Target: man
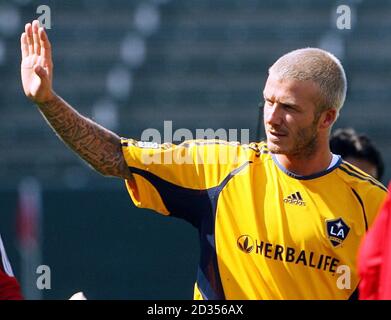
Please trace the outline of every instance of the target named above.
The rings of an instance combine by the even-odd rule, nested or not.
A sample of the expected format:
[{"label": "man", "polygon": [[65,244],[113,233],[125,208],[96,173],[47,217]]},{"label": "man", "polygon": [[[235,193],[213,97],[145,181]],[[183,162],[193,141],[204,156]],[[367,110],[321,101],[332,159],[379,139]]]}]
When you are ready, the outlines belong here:
[{"label": "man", "polygon": [[[348,299],[357,287],[358,281],[355,263],[358,246],[386,194],[385,188],[372,178],[332,155],[329,148],[329,133],[346,96],[346,79],[342,66],[333,55],[318,49],[305,49],[294,51],[280,58],[270,69],[264,92],[264,122],[268,143],[252,143],[248,145],[212,140],[189,141],[177,146],[169,144],[158,146],[121,138],[79,114],[53,91],[51,49],[45,31],[35,22],[27,24],[21,38],[22,60],[21,70],[24,93],[37,104],[42,114],[66,144],[103,175],[124,178],[131,197],[136,206],[152,209],[162,214],[185,219],[199,230],[201,254],[194,294],[195,299]],[[339,288],[337,268],[344,265],[351,269],[351,287]]]},{"label": "man", "polygon": [[22,300],[23,298],[21,291],[20,286],[14,275],[6,253],[2,240],[0,235],[0,300]]},{"label": "man", "polygon": [[332,135],[330,141],[330,148],[333,153],[340,155],[343,159],[359,168],[368,174],[380,181],[382,178],[384,171],[384,163],[380,153],[368,137],[362,134],[358,135],[353,128],[345,128],[343,129],[337,129]]}]

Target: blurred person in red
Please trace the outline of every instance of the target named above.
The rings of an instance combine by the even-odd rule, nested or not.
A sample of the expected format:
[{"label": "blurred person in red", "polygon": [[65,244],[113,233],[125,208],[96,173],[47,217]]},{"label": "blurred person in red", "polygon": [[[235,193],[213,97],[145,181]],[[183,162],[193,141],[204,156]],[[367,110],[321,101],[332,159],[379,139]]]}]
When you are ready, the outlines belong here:
[{"label": "blurred person in red", "polygon": [[[365,300],[391,299],[391,234],[387,231],[391,229],[391,200],[389,195],[388,199],[381,210],[373,225],[369,230],[361,245],[358,262],[360,279],[359,290],[359,298]],[[380,181],[384,172],[384,163],[380,152],[369,138],[365,135],[359,134],[352,128],[337,129],[331,136],[330,141],[330,148],[333,153],[341,155],[342,158]],[[391,182],[388,189],[390,190]]]},{"label": "blurred person in red", "polygon": [[23,298],[19,284],[13,273],[12,269],[5,251],[5,249],[0,235],[0,300],[22,300]]},{"label": "blurred person in red", "polygon": [[391,181],[388,188],[388,196],[381,210],[372,227],[371,227],[363,240],[360,248],[358,260],[360,280],[359,289],[359,300],[391,300],[391,198],[390,194],[391,188]]},{"label": "blurred person in red", "polygon": [[[359,298],[363,300],[370,299],[370,300],[391,299],[391,231],[391,218],[390,214],[391,210],[391,199],[389,195],[378,216],[362,242],[358,259],[360,280],[359,289]],[[380,181],[384,172],[384,163],[381,154],[369,138],[362,134],[357,134],[355,130],[351,128],[344,128],[335,130],[330,139],[330,148],[333,153],[341,155],[343,159],[351,163]],[[389,186],[389,192],[391,187],[391,182]]]}]

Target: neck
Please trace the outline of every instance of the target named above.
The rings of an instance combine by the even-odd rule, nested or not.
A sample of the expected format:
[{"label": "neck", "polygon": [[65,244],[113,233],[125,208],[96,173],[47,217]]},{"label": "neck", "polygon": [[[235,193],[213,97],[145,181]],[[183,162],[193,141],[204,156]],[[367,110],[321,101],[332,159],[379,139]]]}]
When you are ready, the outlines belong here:
[{"label": "neck", "polygon": [[318,173],[327,169],[332,159],[332,154],[327,143],[323,148],[320,148],[310,155],[304,157],[299,155],[299,156],[293,155],[295,156],[280,154],[275,154],[278,161],[283,167],[289,171],[298,175],[306,176]]}]

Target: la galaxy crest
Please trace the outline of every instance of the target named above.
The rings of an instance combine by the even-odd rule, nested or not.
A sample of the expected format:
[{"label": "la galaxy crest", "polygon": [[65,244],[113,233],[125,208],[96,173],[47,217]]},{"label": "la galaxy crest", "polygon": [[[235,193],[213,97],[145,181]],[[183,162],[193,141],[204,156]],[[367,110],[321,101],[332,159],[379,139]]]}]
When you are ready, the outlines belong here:
[{"label": "la galaxy crest", "polygon": [[337,218],[330,220],[326,220],[326,229],[328,238],[333,246],[336,247],[342,244],[349,234],[350,228],[343,220],[342,218]]}]

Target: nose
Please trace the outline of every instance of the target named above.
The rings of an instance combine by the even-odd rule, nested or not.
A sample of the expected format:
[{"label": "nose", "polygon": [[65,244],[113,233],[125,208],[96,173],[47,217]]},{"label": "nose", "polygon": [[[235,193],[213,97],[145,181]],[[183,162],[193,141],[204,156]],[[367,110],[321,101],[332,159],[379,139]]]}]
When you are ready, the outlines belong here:
[{"label": "nose", "polygon": [[264,110],[264,122],[270,125],[281,125],[282,121],[282,118],[281,109],[277,102],[276,102],[272,105],[267,104],[269,103],[265,103]]}]

